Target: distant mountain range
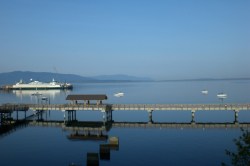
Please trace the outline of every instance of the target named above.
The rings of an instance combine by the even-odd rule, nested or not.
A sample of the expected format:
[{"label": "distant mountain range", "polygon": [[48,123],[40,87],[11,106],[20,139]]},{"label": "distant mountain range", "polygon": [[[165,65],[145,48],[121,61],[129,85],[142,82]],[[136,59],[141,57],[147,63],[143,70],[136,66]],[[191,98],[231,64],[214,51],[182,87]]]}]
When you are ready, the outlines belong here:
[{"label": "distant mountain range", "polygon": [[[76,83],[79,82],[145,82],[154,81],[153,79],[145,77],[138,77],[126,75],[118,74],[120,75],[104,75],[88,77],[72,74],[63,74],[47,72],[40,72],[20,71],[14,71],[12,72],[0,73],[0,85],[11,84],[13,84],[17,82],[21,79],[26,82],[29,82],[30,80],[31,79],[43,82],[50,82],[53,78],[57,81],[62,82]],[[250,76],[245,78],[219,78],[221,79],[215,78],[207,78],[187,79],[178,79],[160,80],[160,82],[182,81],[207,81],[228,80],[250,80]]]},{"label": "distant mountain range", "polygon": [[17,82],[21,79],[26,82],[27,82],[31,79],[44,82],[48,82],[52,81],[53,78],[58,81],[61,82],[110,82],[127,82],[146,81],[152,81],[152,79],[143,77],[139,77],[124,75],[103,75],[99,76],[87,77],[82,76],[73,74],[64,74],[45,72],[40,72],[20,71],[14,71],[12,72],[0,73],[0,84],[12,84]]},{"label": "distant mountain range", "polygon": [[242,77],[238,78],[205,78],[189,79],[176,79],[162,80],[159,82],[171,82],[186,81],[218,81],[222,80],[220,81],[227,80],[250,80],[250,77]]}]

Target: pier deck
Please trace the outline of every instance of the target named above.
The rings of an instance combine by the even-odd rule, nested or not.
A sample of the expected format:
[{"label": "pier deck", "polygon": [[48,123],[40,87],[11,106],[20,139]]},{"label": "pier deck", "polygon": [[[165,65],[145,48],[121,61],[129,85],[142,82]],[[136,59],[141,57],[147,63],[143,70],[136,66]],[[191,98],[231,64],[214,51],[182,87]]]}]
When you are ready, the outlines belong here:
[{"label": "pier deck", "polygon": [[116,111],[152,111],[186,111],[210,111],[217,110],[215,111],[223,110],[221,111],[232,110],[245,110],[250,111],[250,103],[245,103],[247,104],[6,104],[0,105],[0,112],[2,111],[6,112],[7,111],[14,111],[19,110],[17,111],[36,110],[41,110],[45,111],[50,110],[70,110],[85,111],[89,110],[98,111],[111,111],[109,110]]},{"label": "pier deck", "polygon": [[[191,111],[191,123],[195,123],[195,111],[234,111],[234,123],[238,123],[238,113],[241,111],[250,111],[250,103],[240,104],[99,104],[92,104],[81,103],[77,104],[4,104],[0,106],[0,115],[1,119],[8,119],[12,116],[10,115],[13,111],[17,111],[17,121],[18,119],[18,111],[25,111],[25,119],[26,117],[26,111],[30,110],[38,112],[38,120],[43,120],[42,111],[60,111],[64,112],[64,120],[71,121],[77,120],[76,111],[99,111],[103,113],[103,122],[108,122],[113,121],[112,114],[113,111],[148,111],[148,122],[153,124],[153,116],[152,111]],[[66,112],[67,114],[67,120],[66,117]]]}]

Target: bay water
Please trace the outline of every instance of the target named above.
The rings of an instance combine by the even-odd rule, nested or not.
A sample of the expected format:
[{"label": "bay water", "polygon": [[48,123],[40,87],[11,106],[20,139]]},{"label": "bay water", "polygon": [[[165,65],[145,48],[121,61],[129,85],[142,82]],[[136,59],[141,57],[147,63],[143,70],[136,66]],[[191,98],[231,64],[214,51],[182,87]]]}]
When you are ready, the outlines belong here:
[{"label": "bay water", "polygon": [[[130,165],[141,166],[194,165],[192,166],[209,165],[219,165],[223,162],[230,164],[230,157],[226,155],[225,150],[236,151],[236,146],[232,139],[237,139],[242,133],[241,128],[192,128],[179,125],[176,127],[112,127],[104,133],[109,137],[117,137],[119,140],[119,148],[114,150],[110,149],[110,155],[108,159],[99,160],[99,166],[125,166]],[[250,103],[250,80],[225,80],[223,81],[182,81],[160,82],[134,82],[112,83],[73,83],[75,88],[71,91],[67,90],[55,90],[39,91],[42,95],[38,97],[31,94],[37,91],[1,91],[0,96],[0,104],[9,103],[27,103],[32,104],[44,102],[41,97],[47,97],[51,104],[68,103],[70,102],[65,100],[68,94],[106,94],[109,98],[103,103],[112,104],[224,104]],[[35,126],[27,125],[0,135],[0,166],[17,166],[21,165],[32,166],[46,165],[51,166],[87,165],[87,153],[98,153],[100,156],[100,145],[108,142],[108,140],[73,140],[69,138],[73,131],[65,130],[61,127]],[[200,123],[234,123],[234,111],[197,111],[195,114],[195,122]],[[191,111],[153,111],[153,123],[191,123]],[[148,111],[117,111],[113,110],[113,122],[148,122]],[[85,122],[102,122],[103,114],[98,111],[77,111],[77,120]],[[50,121],[63,120],[64,116],[64,112],[60,111],[50,111],[46,116],[45,120]],[[239,123],[250,123],[250,111],[239,111]],[[228,97],[223,100],[218,99],[216,95],[221,92],[227,93]],[[114,94],[118,92],[125,92],[124,97],[115,97]],[[205,95],[200,92],[204,89],[208,89],[208,94]],[[32,115],[34,111],[28,111],[27,115]]]}]

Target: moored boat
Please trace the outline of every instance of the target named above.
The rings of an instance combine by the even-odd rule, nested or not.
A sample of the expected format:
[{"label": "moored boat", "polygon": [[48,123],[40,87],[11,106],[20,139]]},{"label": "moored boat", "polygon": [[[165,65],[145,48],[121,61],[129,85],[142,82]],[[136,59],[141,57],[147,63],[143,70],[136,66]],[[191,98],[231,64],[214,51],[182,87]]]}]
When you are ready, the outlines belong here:
[{"label": "moored boat", "polygon": [[223,93],[219,93],[218,92],[217,97],[221,99],[227,98],[227,94]]},{"label": "moored boat", "polygon": [[208,94],[208,90],[205,89],[200,92],[205,95]]},{"label": "moored boat", "polygon": [[124,93],[122,92],[117,92],[119,93],[115,93],[114,96],[117,97],[123,97],[124,95]]},{"label": "moored boat", "polygon": [[32,80],[28,83],[25,83],[21,80],[15,84],[13,85],[7,85],[2,87],[2,89],[7,90],[41,90],[58,89],[72,89],[73,87],[73,85],[69,83],[62,83],[58,82],[53,79],[51,82],[47,83],[38,81],[34,81],[31,79]]}]

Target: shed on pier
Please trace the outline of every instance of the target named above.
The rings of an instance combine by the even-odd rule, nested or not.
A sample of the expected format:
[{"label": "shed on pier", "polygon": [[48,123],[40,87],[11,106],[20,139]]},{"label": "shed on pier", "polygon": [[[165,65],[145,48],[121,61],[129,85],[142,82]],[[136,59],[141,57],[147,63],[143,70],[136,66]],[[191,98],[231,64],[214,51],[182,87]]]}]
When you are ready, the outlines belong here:
[{"label": "shed on pier", "polygon": [[74,95],[68,95],[66,98],[66,100],[70,100],[73,104],[77,104],[79,101],[83,101],[85,105],[86,104],[90,104],[90,101],[96,101],[97,106],[98,104],[102,104],[102,103],[103,100],[107,100],[108,99],[106,95],[104,94],[76,94]]}]

